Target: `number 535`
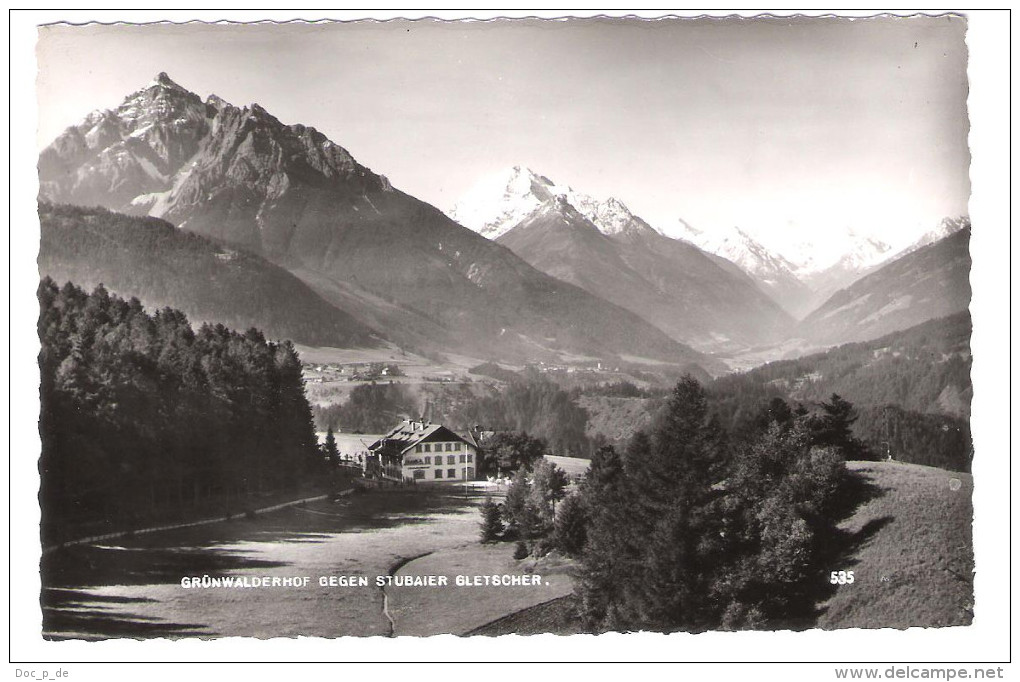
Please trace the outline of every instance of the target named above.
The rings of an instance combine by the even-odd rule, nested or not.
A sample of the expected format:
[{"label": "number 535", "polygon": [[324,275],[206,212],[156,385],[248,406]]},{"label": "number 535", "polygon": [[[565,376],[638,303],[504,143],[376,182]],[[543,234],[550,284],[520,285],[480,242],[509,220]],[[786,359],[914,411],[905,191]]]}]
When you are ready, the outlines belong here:
[{"label": "number 535", "polygon": [[832,571],[829,580],[831,584],[837,584],[841,585],[854,583],[854,571]]}]

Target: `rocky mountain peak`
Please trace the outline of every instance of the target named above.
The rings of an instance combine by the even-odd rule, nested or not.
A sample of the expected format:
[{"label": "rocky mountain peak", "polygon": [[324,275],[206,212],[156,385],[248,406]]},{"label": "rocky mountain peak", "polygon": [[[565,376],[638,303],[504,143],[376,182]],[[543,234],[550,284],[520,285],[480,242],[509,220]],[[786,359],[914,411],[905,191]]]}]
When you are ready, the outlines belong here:
[{"label": "rocky mountain peak", "polygon": [[234,183],[240,183],[249,202],[270,200],[290,186],[289,173],[316,173],[324,183],[353,183],[351,190],[358,193],[382,183],[369,171],[356,163],[348,152],[311,127],[284,125],[257,102],[240,109],[211,94],[205,101],[161,72],[145,87],[127,96],[116,109],[94,112],[80,124],[69,129],[41,154],[39,167],[41,184],[40,197],[48,200],[102,206],[131,213],[143,213],[171,219],[190,210],[182,207],[210,200],[215,194],[212,187],[232,194]]},{"label": "rocky mountain peak", "polygon": [[172,80],[166,72],[161,72],[153,79],[152,84],[176,89],[181,90],[185,89]]},{"label": "rocky mountain peak", "polygon": [[219,111],[227,107],[233,107],[231,104],[215,94],[210,94],[207,98],[205,103],[210,106]]}]

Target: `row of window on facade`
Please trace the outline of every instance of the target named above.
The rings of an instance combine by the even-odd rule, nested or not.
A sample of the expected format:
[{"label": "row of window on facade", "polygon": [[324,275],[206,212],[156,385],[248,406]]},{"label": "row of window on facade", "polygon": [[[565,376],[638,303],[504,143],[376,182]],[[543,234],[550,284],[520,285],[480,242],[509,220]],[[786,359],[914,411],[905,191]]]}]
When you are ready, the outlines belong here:
[{"label": "row of window on facade", "polygon": [[[474,478],[474,467],[461,468],[461,473],[463,478],[470,479]],[[426,470],[413,470],[413,478],[417,480],[422,480],[426,478]],[[445,478],[454,479],[458,477],[456,469],[447,469]],[[444,479],[444,473],[441,468],[434,470],[434,479]]]},{"label": "row of window on facade", "polygon": [[[446,464],[455,464],[459,459],[459,463],[473,463],[473,455],[469,453],[470,454],[462,454],[458,456],[454,455],[446,455]],[[425,456],[423,460],[424,465],[433,464],[431,456]],[[443,455],[437,455],[434,464],[439,465],[443,463]],[[418,462],[409,459],[408,464],[414,464]]]},{"label": "row of window on facade", "polygon": [[[445,447],[445,452],[459,452],[461,449],[461,443],[436,443],[434,452],[443,452]],[[415,453],[428,452],[432,452],[432,444],[429,443],[415,445]]]}]

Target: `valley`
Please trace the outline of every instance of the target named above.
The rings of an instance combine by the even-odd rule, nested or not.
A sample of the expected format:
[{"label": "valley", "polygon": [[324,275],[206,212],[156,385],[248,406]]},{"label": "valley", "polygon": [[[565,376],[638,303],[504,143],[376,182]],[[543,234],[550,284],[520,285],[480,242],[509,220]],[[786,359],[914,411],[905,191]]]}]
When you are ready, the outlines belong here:
[{"label": "valley", "polygon": [[[403,190],[310,124],[284,122],[259,104],[233,105],[215,94],[203,98],[162,73],[110,109],[95,111],[57,136],[39,155],[41,407],[44,537],[82,541],[50,548],[43,566],[44,635],[51,638],[278,636],[384,636],[581,630],[578,612],[600,629],[740,629],[962,625],[971,619],[971,416],[970,221],[965,215],[907,225],[886,241],[877,230],[838,221],[808,229],[787,219],[788,234],[770,236],[760,226],[645,219],[616,196],[589,194],[519,164],[482,179],[445,210]],[[542,590],[494,592],[402,588],[231,592],[179,588],[180,571],[251,576],[437,576],[457,571],[544,575]],[[836,558],[861,572],[863,598],[810,581]],[[224,510],[202,526],[136,536],[132,530],[168,519],[196,519],[208,509]],[[326,496],[261,515],[254,502],[312,489]],[[948,485],[953,494],[932,522],[905,510],[929,505]],[[83,529],[111,525],[126,533],[113,544],[89,540]],[[662,181],[677,217],[693,195]],[[924,551],[933,538],[956,548],[941,564]],[[781,565],[784,582],[763,582],[760,566]],[[931,609],[916,594],[927,589],[952,603]],[[903,574],[911,561],[924,569],[917,577]]]}]

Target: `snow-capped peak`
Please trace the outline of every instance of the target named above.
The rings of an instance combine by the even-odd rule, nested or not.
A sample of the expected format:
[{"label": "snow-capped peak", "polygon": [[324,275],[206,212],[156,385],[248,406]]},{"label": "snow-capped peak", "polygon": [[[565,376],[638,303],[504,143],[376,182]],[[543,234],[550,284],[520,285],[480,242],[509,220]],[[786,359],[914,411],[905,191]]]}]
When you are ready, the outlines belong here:
[{"label": "snow-capped peak", "polygon": [[606,235],[614,235],[633,230],[656,232],[648,224],[631,213],[623,203],[612,197],[601,200],[575,190],[567,185],[559,185],[525,166],[514,166],[501,172],[482,179],[464,195],[448,213],[451,218],[490,239],[496,239],[511,229],[552,197],[561,197]]},{"label": "snow-capped peak", "polygon": [[454,220],[488,238],[494,240],[509,230],[534,211],[545,201],[569,188],[558,188],[548,179],[523,166],[514,166],[498,173],[482,178],[466,193],[448,213]]},{"label": "snow-capped peak", "polygon": [[914,242],[908,246],[899,251],[893,258],[898,258],[926,246],[941,240],[963,229],[969,229],[971,225],[969,216],[959,216],[954,218],[947,217],[943,218],[935,228],[925,233]]},{"label": "snow-capped peak", "polygon": [[780,254],[773,253],[739,227],[735,226],[710,232],[696,228],[679,218],[678,237],[695,245],[704,250],[722,257],[738,265],[748,273],[770,280],[792,276],[795,266]]}]

